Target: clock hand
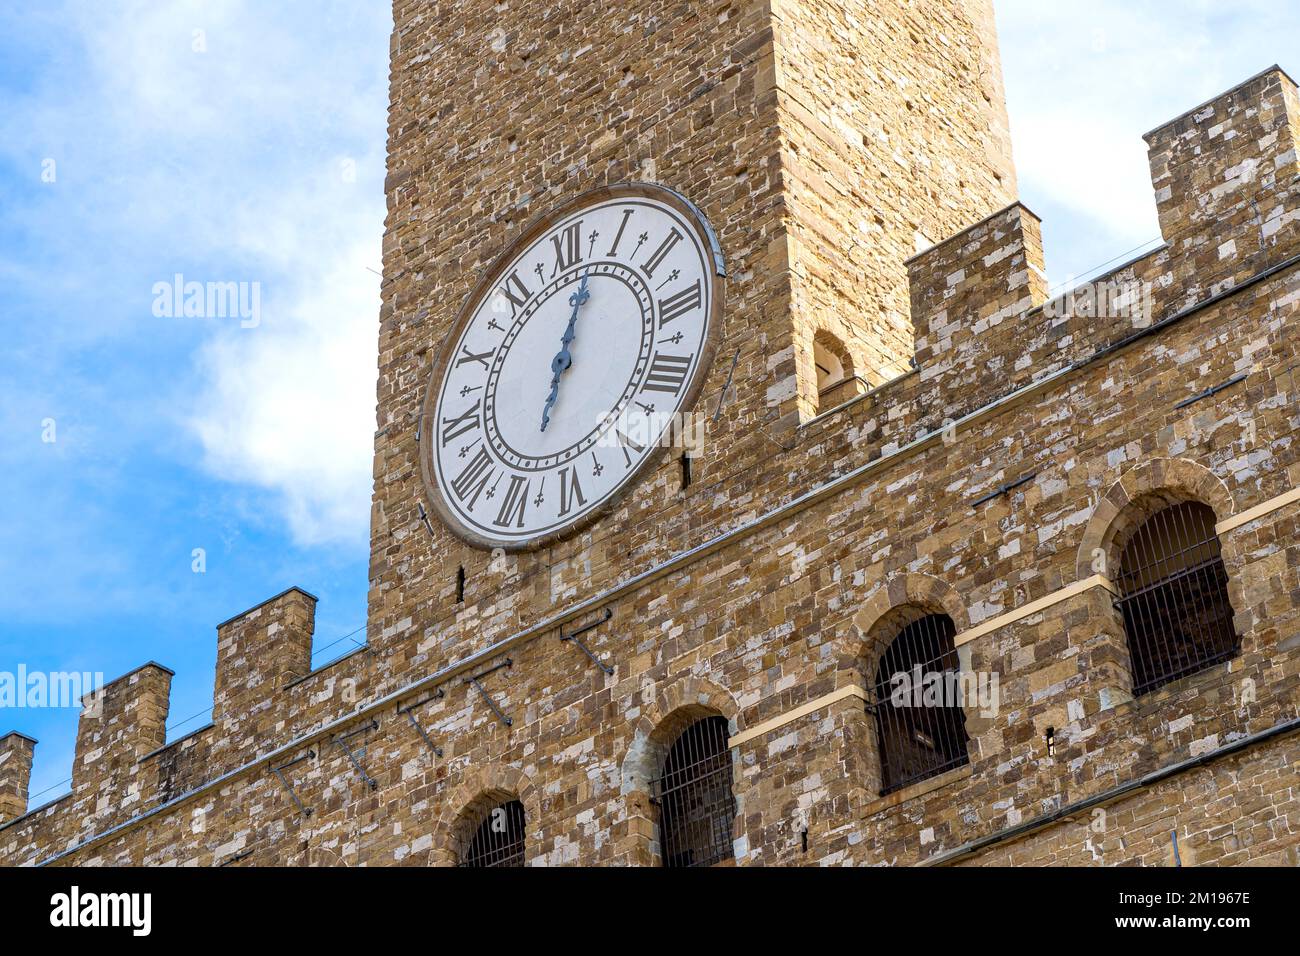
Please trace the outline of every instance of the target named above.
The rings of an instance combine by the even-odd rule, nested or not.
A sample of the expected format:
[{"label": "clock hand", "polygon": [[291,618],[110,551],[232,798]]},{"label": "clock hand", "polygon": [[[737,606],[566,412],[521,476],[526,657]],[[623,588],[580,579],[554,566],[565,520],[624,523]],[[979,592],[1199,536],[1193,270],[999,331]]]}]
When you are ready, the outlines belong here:
[{"label": "clock hand", "polygon": [[589,275],[585,272],[579,290],[572,295],[569,300],[572,310],[569,321],[561,341],[561,349],[554,357],[551,364],[553,375],[550,385],[550,392],[543,410],[541,431],[545,431],[550,419],[549,413],[557,400],[560,379],[562,375],[572,364],[572,355],[568,347],[576,337],[575,331],[576,323],[581,307],[590,297],[587,287]]}]

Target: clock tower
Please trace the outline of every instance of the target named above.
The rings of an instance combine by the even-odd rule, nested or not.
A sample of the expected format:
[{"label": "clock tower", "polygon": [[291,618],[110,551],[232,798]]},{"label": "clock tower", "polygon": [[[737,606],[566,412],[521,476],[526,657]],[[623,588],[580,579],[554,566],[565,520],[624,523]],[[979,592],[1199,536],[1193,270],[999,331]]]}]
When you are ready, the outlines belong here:
[{"label": "clock tower", "polygon": [[[399,2],[395,6],[371,580],[371,634],[421,626],[438,635],[428,652],[446,662],[505,629],[545,617],[558,601],[632,574],[781,496],[783,490],[745,487],[746,464],[796,442],[800,425],[832,405],[906,372],[914,349],[904,262],[915,252],[1005,206],[1016,193],[991,0],[816,0],[613,5],[599,14],[588,2]],[[565,373],[552,372],[581,270],[555,271],[565,224],[578,228],[571,252],[595,254],[593,231],[612,247],[625,205],[582,216],[582,197],[610,189],[668,198],[670,218],[636,224],[608,268],[627,270],[626,302],[593,305],[619,314],[580,318]],[[628,444],[587,433],[606,412],[611,422],[638,402],[657,359],[661,381],[680,386],[680,401],[640,402],[677,413],[691,439],[688,463],[672,448],[628,464]],[[552,458],[545,488],[505,450],[525,419],[539,450],[558,452],[597,437],[626,474],[593,476],[599,454],[580,471]],[[663,323],[663,302],[681,301],[699,287],[713,296],[683,317],[696,345],[675,352],[658,337],[617,347],[599,337],[617,320],[639,330],[638,301],[647,303],[647,324]],[[551,434],[573,435],[551,450],[539,425],[554,377],[560,421]],[[561,483],[582,475],[565,504],[585,499],[588,521],[564,522]],[[653,255],[676,234],[681,262],[655,274]],[[509,322],[525,309],[546,313],[553,328]],[[591,289],[606,300],[620,279],[596,275]],[[681,444],[653,429],[633,446]],[[588,379],[607,372],[598,409]],[[513,534],[494,533],[493,524],[508,511]]]}]

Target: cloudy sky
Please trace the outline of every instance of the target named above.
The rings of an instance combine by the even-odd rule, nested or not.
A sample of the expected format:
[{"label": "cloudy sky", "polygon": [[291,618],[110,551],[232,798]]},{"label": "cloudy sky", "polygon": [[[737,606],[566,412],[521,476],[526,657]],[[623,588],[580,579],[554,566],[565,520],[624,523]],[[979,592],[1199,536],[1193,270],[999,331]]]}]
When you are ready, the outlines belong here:
[{"label": "cloudy sky", "polygon": [[[0,320],[0,670],[93,671],[110,679],[152,659],[174,669],[171,738],[205,724],[211,700],[216,623],[296,583],[318,595],[317,663],[348,650],[364,621],[386,110],[389,7],[385,0],[46,0],[0,8]],[[998,0],[998,16],[1022,199],[1043,217],[1051,279],[1062,284],[1158,239],[1141,133],[1278,61],[1286,67],[1300,29],[1300,6],[1273,1]],[[76,710],[0,710],[0,733],[16,728],[41,739],[32,781],[33,806],[66,791],[76,727]],[[227,316],[166,314],[179,282],[236,283],[247,309]]]}]

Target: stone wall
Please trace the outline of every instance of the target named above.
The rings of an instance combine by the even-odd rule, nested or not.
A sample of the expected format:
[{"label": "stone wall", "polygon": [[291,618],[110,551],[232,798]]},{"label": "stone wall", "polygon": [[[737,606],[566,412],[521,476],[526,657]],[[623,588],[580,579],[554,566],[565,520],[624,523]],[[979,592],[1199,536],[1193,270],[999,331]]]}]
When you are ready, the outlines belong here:
[{"label": "stone wall", "polygon": [[[919,368],[805,422],[783,390],[792,352],[770,352],[800,317],[788,240],[817,207],[783,172],[800,133],[785,125],[778,88],[779,57],[796,57],[766,5],[637,6],[560,35],[575,11],[542,6],[527,23],[490,5],[397,3],[368,649],[306,673],[314,600],[294,589],[220,626],[215,724],[163,747],[168,671],[151,664],[110,686],[103,717],[83,717],[73,794],[0,825],[0,861],[162,864],[453,864],[480,809],[507,796],[524,803],[530,865],[658,861],[652,782],[675,733],[696,716],[719,713],[731,722],[737,863],[1161,862],[1175,830],[1195,862],[1295,862],[1295,735],[1300,678],[1296,431],[1300,424],[1294,323],[1299,302],[1295,85],[1275,68],[1148,136],[1167,245],[1102,279],[1137,284],[1149,298],[1145,312],[1095,315],[1077,295],[1045,303],[1036,219],[1019,204],[990,209],[991,189],[943,211],[968,227],[905,263]],[[703,205],[728,256],[727,341],[703,399],[711,420],[689,489],[668,460],[594,527],[554,547],[518,556],[482,553],[421,522],[415,419],[435,345],[476,274],[528,216],[583,184],[656,177]],[[1125,525],[1152,495],[1201,500],[1216,512],[1241,654],[1134,700],[1123,630],[1105,573]],[[998,707],[969,713],[970,765],[883,798],[875,726],[861,699],[900,606],[949,614],[965,669],[999,678]],[[0,751],[0,808],[12,815],[27,783],[19,746]],[[911,18],[933,14],[983,30],[944,4],[900,4]],[[562,633],[603,619],[581,638],[614,672],[606,675]],[[979,155],[1001,156],[994,122],[983,116]],[[732,389],[720,394],[734,350],[741,350]],[[466,569],[465,601],[455,600],[457,569]],[[1029,834],[1019,828],[1073,813]]]}]

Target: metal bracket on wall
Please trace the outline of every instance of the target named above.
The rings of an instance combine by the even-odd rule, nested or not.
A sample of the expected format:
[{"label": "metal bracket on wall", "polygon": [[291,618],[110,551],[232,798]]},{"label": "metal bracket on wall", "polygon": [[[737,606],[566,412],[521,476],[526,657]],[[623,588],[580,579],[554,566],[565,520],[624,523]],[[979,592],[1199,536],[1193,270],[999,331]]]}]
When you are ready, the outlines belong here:
[{"label": "metal bracket on wall", "polygon": [[589,659],[595,664],[607,675],[614,675],[614,668],[607,665],[592,652],[582,641],[578,640],[578,636],[597,627],[612,617],[612,609],[607,607],[598,619],[572,631],[566,635],[561,628],[560,642],[570,642],[584,652]]},{"label": "metal bracket on wall", "polygon": [[1025,484],[1033,479],[1037,476],[1038,472],[1032,472],[1011,482],[1006,483],[993,491],[977,499],[971,503],[970,507],[975,508],[985,503],[1003,495]]},{"label": "metal bracket on wall", "polygon": [[405,715],[432,753],[439,758],[443,758],[443,749],[433,743],[424,729],[415,716],[414,711],[430,701],[443,698],[446,693],[439,687],[436,691],[405,707],[397,706],[397,713]]},{"label": "metal bracket on wall", "polygon": [[425,508],[422,502],[417,501],[417,508],[418,516],[420,521],[432,537],[436,538],[436,533],[429,519]]},{"label": "metal bracket on wall", "polygon": [[512,659],[507,658],[504,662],[473,676],[466,678],[466,682],[473,686],[499,719],[503,723],[508,727],[513,725],[511,718],[504,714],[480,683],[481,679],[499,670],[512,667]]},{"label": "metal bracket on wall", "polygon": [[311,808],[305,807],[292,786],[284,776],[283,771],[292,767],[308,759],[314,759],[316,755],[315,750],[308,750],[303,754],[288,762],[270,769],[290,796],[302,816],[310,816],[312,812]]},{"label": "metal bracket on wall", "polygon": [[334,738],[333,743],[346,753],[354,768],[357,772],[367,783],[372,791],[378,789],[378,783],[366,773],[348,742],[350,738],[362,733],[378,729],[379,725],[377,720],[372,719],[368,724],[347,733]]},{"label": "metal bracket on wall", "polygon": [[232,855],[218,865],[219,867],[223,867],[235,864],[252,855],[253,851],[251,849]]},{"label": "metal bracket on wall", "polygon": [[712,420],[713,422],[717,422],[722,410],[728,392],[732,384],[735,370],[741,353],[741,349],[737,348],[728,372],[727,378],[722,389],[719,394],[718,401]]},{"label": "metal bracket on wall", "polygon": [[1245,380],[1249,374],[1242,373],[1220,384],[1182,401],[1175,405],[1175,410],[1180,410],[1204,399],[1212,396]]}]

